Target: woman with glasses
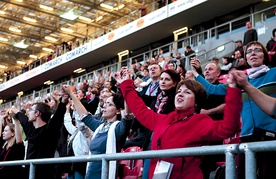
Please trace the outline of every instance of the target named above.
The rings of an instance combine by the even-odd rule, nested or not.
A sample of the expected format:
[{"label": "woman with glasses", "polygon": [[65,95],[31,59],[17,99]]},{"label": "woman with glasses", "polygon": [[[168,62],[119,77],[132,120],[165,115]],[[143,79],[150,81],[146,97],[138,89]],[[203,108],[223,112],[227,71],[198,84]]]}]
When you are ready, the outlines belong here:
[{"label": "woman with glasses", "polygon": [[[104,101],[102,112],[102,116],[105,120],[103,122],[98,120],[88,112],[81,103],[76,97],[73,93],[69,85],[64,85],[63,89],[71,98],[73,102],[77,112],[80,116],[80,120],[94,132],[93,137],[90,143],[90,150],[91,154],[98,154],[113,153],[120,152],[124,144],[132,121],[129,119],[131,119],[128,114],[122,121],[121,119],[121,111],[124,107],[124,100],[122,95],[117,94],[113,94]],[[102,162],[90,162],[89,164],[87,173],[85,177],[87,179],[101,179],[101,174]],[[111,161],[109,167],[109,178],[114,179],[116,175],[116,162]]]},{"label": "woman with glasses", "polygon": [[[8,115],[6,111],[1,111],[0,114],[0,128],[1,128],[0,132],[1,134],[2,126],[5,125],[2,133],[2,137],[5,142],[3,146],[0,149],[0,162],[19,160],[23,160],[24,159],[25,149],[22,138],[22,133],[19,120],[15,118],[14,114],[12,114],[12,119],[13,123],[6,123],[4,122]],[[16,165],[18,166],[0,166],[0,177],[3,178],[22,178],[23,174],[23,169],[21,165]]]},{"label": "woman with glasses", "polygon": [[[259,42],[254,41],[247,44],[245,50],[245,58],[246,62],[251,68],[245,70],[247,77],[248,82],[253,86],[257,88],[264,93],[276,99],[276,68],[268,68],[269,60],[268,53],[265,47]],[[246,92],[243,92],[243,107],[241,115],[242,117],[241,142],[248,142],[261,141],[255,137],[261,138],[264,136],[255,136],[257,128],[274,132],[276,133],[276,120],[267,114],[250,98]],[[259,153],[257,159],[257,163],[259,170],[258,177],[265,178],[276,178],[276,173],[273,166],[276,159],[276,155],[269,153]],[[226,86],[221,84],[222,85],[213,85],[208,82],[197,73],[195,69],[193,71],[196,77],[196,80],[202,84],[205,88],[208,94],[221,95],[226,94]],[[191,65],[196,68],[200,65],[198,60],[191,60]],[[241,164],[241,167],[240,167],[242,175],[240,178],[244,178],[244,164]],[[276,137],[273,139],[276,140]]]},{"label": "woman with glasses", "polygon": [[[174,111],[167,114],[159,114],[149,109],[137,94],[134,86],[128,71],[126,68],[122,68],[120,73],[115,73],[115,78],[119,84],[126,102],[136,118],[145,126],[154,132],[151,148],[153,150],[169,149],[176,148],[193,147],[205,145],[212,141],[217,141],[230,136],[234,134],[239,127],[240,110],[242,106],[241,101],[241,91],[235,87],[234,83],[230,82],[226,97],[226,104],[224,112],[224,120],[214,121],[210,117],[205,114],[199,114],[202,107],[207,96],[204,87],[194,80],[188,80],[179,82],[176,90],[176,94],[174,100],[175,107]],[[159,170],[160,163],[168,162],[174,165],[173,166],[170,177],[171,178],[203,179],[203,176],[200,167],[202,157],[196,156],[191,157],[183,157],[167,158],[151,159],[149,174],[149,178],[153,178],[155,169]],[[234,114],[233,111],[237,111]]]}]

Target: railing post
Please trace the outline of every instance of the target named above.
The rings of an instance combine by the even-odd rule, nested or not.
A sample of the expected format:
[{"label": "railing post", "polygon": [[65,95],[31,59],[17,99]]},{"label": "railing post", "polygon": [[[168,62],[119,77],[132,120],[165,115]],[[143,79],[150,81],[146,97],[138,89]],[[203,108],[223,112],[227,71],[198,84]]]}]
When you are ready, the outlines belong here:
[{"label": "railing post", "polygon": [[226,175],[225,178],[228,179],[235,179],[236,177],[236,165],[235,154],[233,154],[230,150],[226,150],[225,154],[226,158],[226,166],[225,171]]},{"label": "railing post", "polygon": [[36,166],[32,163],[30,163],[29,175],[29,179],[35,179],[35,170]]},{"label": "railing post", "polygon": [[254,152],[251,150],[247,148],[244,150],[245,154],[245,174],[246,178],[251,179],[257,179],[256,174],[256,161],[255,152]]},{"label": "railing post", "polygon": [[102,161],[102,170],[101,179],[108,179],[109,167],[109,161],[103,158]]}]

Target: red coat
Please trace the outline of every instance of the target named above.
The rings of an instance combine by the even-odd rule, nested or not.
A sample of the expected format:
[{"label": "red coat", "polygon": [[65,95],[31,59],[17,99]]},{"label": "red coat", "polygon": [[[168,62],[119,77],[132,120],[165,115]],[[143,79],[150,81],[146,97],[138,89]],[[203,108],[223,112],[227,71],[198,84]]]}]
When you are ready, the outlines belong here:
[{"label": "red coat", "polygon": [[[227,138],[236,133],[240,126],[240,113],[242,106],[241,90],[234,88],[228,88],[225,102],[226,104],[224,111],[224,120],[218,121],[214,121],[208,116],[204,114],[199,114],[191,115],[193,111],[180,111],[176,110],[167,115],[163,114],[158,114],[148,108],[138,96],[133,85],[133,80],[125,80],[120,86],[123,95],[130,109],[139,121],[150,130],[154,131],[154,136],[153,136],[151,149],[154,150],[202,146],[208,144],[209,141],[216,141]],[[184,177],[190,179],[201,179],[203,178],[201,170],[199,167],[201,163],[201,157],[194,157],[163,158],[161,159],[174,164],[170,179],[171,178],[176,179],[183,179]],[[158,159],[151,159],[149,174],[149,178],[152,178],[156,163]],[[161,141],[159,147],[157,144],[159,137]],[[190,116],[183,120],[181,120],[187,116]]]}]

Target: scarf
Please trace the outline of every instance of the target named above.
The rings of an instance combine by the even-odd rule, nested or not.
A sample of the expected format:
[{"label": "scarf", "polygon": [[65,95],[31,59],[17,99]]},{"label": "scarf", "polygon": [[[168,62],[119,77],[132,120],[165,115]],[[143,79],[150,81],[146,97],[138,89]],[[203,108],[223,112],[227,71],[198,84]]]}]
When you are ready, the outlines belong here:
[{"label": "scarf", "polygon": [[168,96],[163,96],[162,91],[157,97],[157,99],[155,105],[156,111],[158,114],[162,112],[163,110],[164,105],[166,104],[168,100]]},{"label": "scarf", "polygon": [[[98,134],[96,133],[102,132],[108,130],[106,146],[106,154],[109,154],[116,153],[116,138],[115,129],[116,125],[121,121],[115,121],[109,126],[110,125],[105,125],[105,123],[102,123],[95,131],[92,139]],[[109,161],[109,179],[114,179],[116,174],[116,161]]]},{"label": "scarf", "polygon": [[247,72],[249,79],[255,79],[266,73],[270,70],[266,65],[263,65],[255,68],[251,68],[247,70]]}]

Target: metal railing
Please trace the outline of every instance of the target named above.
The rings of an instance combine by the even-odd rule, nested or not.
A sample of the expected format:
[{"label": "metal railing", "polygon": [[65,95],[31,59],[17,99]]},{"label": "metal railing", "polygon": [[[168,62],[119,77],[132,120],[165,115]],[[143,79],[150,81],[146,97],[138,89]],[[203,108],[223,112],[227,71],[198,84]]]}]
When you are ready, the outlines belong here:
[{"label": "metal railing", "polygon": [[226,167],[225,172],[226,179],[236,179],[236,162],[235,158],[237,154],[241,153],[245,153],[245,175],[247,179],[256,179],[256,163],[255,152],[261,152],[276,151],[276,145],[275,141],[267,141],[265,142],[257,142],[237,144],[221,145],[185,148],[162,150],[147,151],[137,152],[131,152],[111,154],[104,154],[84,156],[74,157],[65,157],[57,158],[39,159],[25,160],[5,162],[0,162],[0,166],[30,165],[30,172],[29,179],[35,179],[35,166],[41,164],[51,164],[66,163],[81,162],[102,161],[102,179],[107,179],[108,175],[109,161],[128,160],[135,159],[158,158],[185,157],[183,156],[198,156],[220,154],[225,154]]}]

